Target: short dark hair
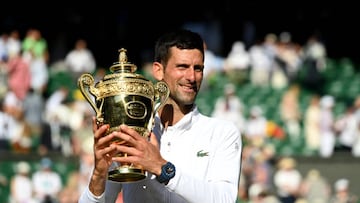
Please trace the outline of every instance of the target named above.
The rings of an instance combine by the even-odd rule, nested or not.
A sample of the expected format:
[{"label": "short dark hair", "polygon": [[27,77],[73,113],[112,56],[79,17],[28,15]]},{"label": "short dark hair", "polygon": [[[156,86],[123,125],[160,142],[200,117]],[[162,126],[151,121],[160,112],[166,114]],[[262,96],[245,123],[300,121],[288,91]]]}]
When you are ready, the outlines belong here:
[{"label": "short dark hair", "polygon": [[198,49],[203,55],[204,57],[204,42],[202,38],[198,33],[185,29],[177,29],[179,30],[174,30],[167,33],[161,36],[157,41],[155,45],[155,52],[154,61],[161,63],[165,63],[166,64],[170,56],[169,57],[169,52],[170,48],[175,46],[176,47],[180,49]]}]

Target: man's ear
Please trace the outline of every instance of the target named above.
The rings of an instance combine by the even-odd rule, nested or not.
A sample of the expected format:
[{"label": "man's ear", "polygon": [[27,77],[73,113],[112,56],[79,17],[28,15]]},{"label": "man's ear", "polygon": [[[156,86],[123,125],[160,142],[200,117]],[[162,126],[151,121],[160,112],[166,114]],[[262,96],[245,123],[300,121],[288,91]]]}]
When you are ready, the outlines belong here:
[{"label": "man's ear", "polygon": [[152,67],[153,77],[157,80],[159,81],[163,80],[163,74],[164,76],[163,68],[162,64],[158,62],[153,62],[153,69]]}]

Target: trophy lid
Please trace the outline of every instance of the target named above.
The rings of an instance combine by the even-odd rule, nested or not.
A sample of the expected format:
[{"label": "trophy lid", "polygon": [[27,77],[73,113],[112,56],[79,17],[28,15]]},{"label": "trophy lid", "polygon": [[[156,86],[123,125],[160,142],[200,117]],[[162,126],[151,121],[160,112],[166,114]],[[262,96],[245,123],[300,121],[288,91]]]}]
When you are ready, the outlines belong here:
[{"label": "trophy lid", "polygon": [[128,63],[128,59],[126,53],[127,50],[125,48],[121,48],[120,50],[119,48],[119,61],[114,63],[110,68],[110,71],[114,73],[122,72],[129,73],[133,73],[137,70],[137,66],[136,65],[129,62]]}]

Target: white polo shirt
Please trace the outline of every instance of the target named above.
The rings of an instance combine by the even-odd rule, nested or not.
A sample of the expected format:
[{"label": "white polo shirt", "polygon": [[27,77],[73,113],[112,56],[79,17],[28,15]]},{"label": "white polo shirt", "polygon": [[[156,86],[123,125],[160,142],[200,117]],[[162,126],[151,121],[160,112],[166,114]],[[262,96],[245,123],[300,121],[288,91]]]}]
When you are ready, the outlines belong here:
[{"label": "white polo shirt", "polygon": [[238,129],[232,122],[209,117],[200,114],[196,106],[193,111],[189,113],[176,124],[165,129],[163,127],[158,116],[155,119],[155,125],[153,131],[160,142],[160,150],[163,158],[173,163],[176,168],[176,175],[167,185],[161,184],[155,179],[153,175],[149,174],[146,179],[132,183],[107,183],[105,195],[98,197],[93,196],[88,189],[82,195],[79,202],[106,202],[114,202],[120,190],[122,184],[124,202],[138,203],[183,202],[191,202],[198,203],[203,202],[212,203],[225,203],[236,202],[241,164],[241,157],[242,145],[240,133]]}]

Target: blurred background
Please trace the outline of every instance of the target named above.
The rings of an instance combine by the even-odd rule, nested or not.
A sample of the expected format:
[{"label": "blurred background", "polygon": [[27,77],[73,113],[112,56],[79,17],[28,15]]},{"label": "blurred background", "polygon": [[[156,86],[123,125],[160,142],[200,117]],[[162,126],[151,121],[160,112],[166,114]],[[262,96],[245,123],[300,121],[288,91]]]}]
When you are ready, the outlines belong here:
[{"label": "blurred background", "polygon": [[[97,81],[108,73],[109,67],[118,60],[118,49],[127,48],[129,61],[137,65],[139,72],[150,78],[149,65],[152,61],[155,40],[166,31],[181,27],[190,29],[201,34],[206,43],[204,83],[197,99],[199,108],[205,115],[230,119],[238,125],[243,135],[244,146],[242,171],[239,188],[238,202],[254,202],[274,198],[283,202],[335,202],[341,197],[353,202],[359,202],[360,180],[356,172],[360,170],[360,81],[359,32],[356,26],[359,15],[354,5],[334,3],[293,2],[225,1],[212,3],[183,1],[169,5],[163,2],[125,3],[101,5],[84,4],[76,7],[68,7],[60,5],[45,5],[34,8],[30,7],[20,12],[14,9],[4,9],[0,14],[0,102],[0,202],[19,202],[23,199],[31,199],[35,202],[46,201],[70,203],[75,202],[86,185],[92,165],[92,136],[90,119],[94,112],[79,92],[76,79],[83,73],[90,72]],[[44,171],[55,173],[57,177],[51,180],[35,178],[35,173]],[[52,186],[42,187],[43,182],[48,182]]]},{"label": "blurred background", "polygon": [[[32,8],[21,12],[8,10],[1,12],[1,29],[7,31],[17,28],[23,37],[27,29],[32,27],[40,29],[47,40],[52,54],[51,61],[56,61],[62,58],[73,45],[76,38],[83,37],[89,41],[88,45],[94,53],[99,65],[105,67],[109,66],[117,57],[117,50],[123,46],[129,49],[132,60],[138,64],[148,59],[147,52],[152,51],[155,38],[166,30],[186,24],[200,24],[202,31],[207,31],[208,35],[204,36],[208,41],[208,45],[210,49],[223,56],[227,55],[233,42],[240,39],[250,44],[261,38],[268,33],[277,33],[287,31],[291,33],[295,41],[303,44],[311,34],[316,33],[321,35],[331,57],[347,57],[358,58],[357,48],[360,44],[358,36],[359,32],[355,27],[358,16],[355,5],[348,3],[341,4],[328,2],[319,4],[300,2],[291,3],[283,1],[270,2],[254,1],[245,1],[239,2],[227,0],[220,3],[203,2],[199,5],[194,5],[188,0],[173,7],[162,3],[144,2],[141,7],[136,3],[126,2],[97,5],[92,8],[85,8],[81,6],[69,7],[58,5],[53,9]],[[45,3],[44,6],[54,6]],[[158,9],[162,6],[167,9]]]}]

